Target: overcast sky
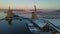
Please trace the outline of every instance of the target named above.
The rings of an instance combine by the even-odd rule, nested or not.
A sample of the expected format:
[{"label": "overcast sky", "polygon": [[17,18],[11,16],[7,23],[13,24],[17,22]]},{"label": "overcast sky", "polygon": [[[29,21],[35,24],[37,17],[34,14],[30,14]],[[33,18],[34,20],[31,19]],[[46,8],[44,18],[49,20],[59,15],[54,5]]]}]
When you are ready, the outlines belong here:
[{"label": "overcast sky", "polygon": [[11,8],[22,9],[20,8],[25,9],[33,9],[33,6],[36,5],[38,7],[36,8],[43,9],[60,9],[60,0],[0,0],[0,8],[8,8],[10,5]]}]

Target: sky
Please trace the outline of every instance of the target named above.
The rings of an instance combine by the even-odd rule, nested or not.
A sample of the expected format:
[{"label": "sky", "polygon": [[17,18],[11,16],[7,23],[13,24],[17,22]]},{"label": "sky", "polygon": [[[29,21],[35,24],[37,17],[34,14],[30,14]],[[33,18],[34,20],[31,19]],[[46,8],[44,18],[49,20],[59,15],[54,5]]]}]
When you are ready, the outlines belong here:
[{"label": "sky", "polygon": [[35,4],[37,8],[40,9],[60,9],[60,0],[0,0],[0,8],[8,8],[9,6],[13,9],[33,9]]}]

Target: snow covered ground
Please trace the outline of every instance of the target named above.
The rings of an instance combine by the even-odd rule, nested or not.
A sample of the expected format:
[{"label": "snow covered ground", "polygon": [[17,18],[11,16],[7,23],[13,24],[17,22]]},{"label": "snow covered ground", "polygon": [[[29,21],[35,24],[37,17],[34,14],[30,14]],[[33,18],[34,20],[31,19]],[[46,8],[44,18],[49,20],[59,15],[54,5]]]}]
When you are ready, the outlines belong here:
[{"label": "snow covered ground", "polygon": [[[49,21],[59,27],[60,27],[60,19],[54,19],[42,18],[45,17],[56,17],[54,16],[60,17],[60,16],[56,15],[55,16],[53,15],[46,15],[48,14],[44,15],[40,15],[39,13],[38,17],[44,19],[48,20]],[[25,12],[15,12],[15,14],[23,17],[30,18],[32,17],[32,14],[19,14],[22,13],[27,13]],[[0,15],[0,19],[5,18],[7,14],[3,12],[1,12]]]},{"label": "snow covered ground", "polygon": [[0,19],[2,19],[6,17],[8,15],[6,13],[2,12],[0,14]]},{"label": "snow covered ground", "polygon": [[[49,21],[58,27],[60,27],[60,19],[59,19],[55,18],[57,19],[53,19],[49,18],[51,19],[45,18],[42,17],[59,17],[60,18],[60,16],[56,15],[55,16],[53,15],[38,15],[39,18],[48,20]],[[20,14],[16,13],[16,15],[23,16],[21,17],[31,18],[32,16],[32,14]]]},{"label": "snow covered ground", "polygon": [[[49,21],[55,25],[60,28],[60,19],[54,19],[42,18],[45,17],[44,15],[38,15],[39,19],[44,19]],[[19,12],[17,13],[16,11],[15,15],[18,15],[22,17],[31,18],[32,16],[32,14],[20,14]],[[37,24],[42,27],[46,24],[42,22],[44,21],[42,21],[40,20],[35,22],[39,22]],[[1,14],[0,12],[0,19],[5,18],[7,14],[6,14],[2,12]],[[8,28],[7,31],[9,28],[9,26],[7,26],[7,24],[7,23],[2,24],[4,21],[1,23],[1,27],[2,26],[6,25],[5,28],[6,27],[8,27]],[[15,26],[13,27],[15,28],[16,25],[15,25],[14,24],[17,24],[19,25],[19,23],[16,23],[17,21],[13,24]],[[35,27],[30,30],[37,30]],[[30,24],[28,25],[32,25],[32,26],[34,25]],[[25,11],[25,13],[26,13],[26,12]],[[47,14],[46,16],[47,17]],[[49,18],[49,15],[48,16]],[[52,16],[53,16],[53,15],[52,14]],[[24,21],[25,21],[25,20],[24,19]],[[42,24],[43,24],[43,25],[42,26]],[[3,28],[3,27],[2,27],[2,28]]]}]

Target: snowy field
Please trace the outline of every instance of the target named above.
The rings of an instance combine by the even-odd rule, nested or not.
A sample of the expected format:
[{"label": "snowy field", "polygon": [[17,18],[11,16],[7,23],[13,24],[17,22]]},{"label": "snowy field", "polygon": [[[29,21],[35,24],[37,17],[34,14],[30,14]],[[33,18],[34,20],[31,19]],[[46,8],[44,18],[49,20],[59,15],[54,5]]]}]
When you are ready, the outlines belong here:
[{"label": "snowy field", "polygon": [[[44,19],[49,21],[58,27],[60,27],[60,16],[59,15],[47,15],[47,14],[45,15],[45,14],[43,14],[41,15],[41,14],[38,14],[38,18]],[[30,18],[32,17],[32,14],[19,14],[19,12],[18,13],[16,12],[15,14],[23,17]],[[49,17],[49,18],[45,18],[45,17]],[[50,18],[50,17],[53,17],[53,18]],[[44,17],[44,18],[43,18]],[[55,18],[56,17],[56,18]]]},{"label": "snowy field", "polygon": [[[55,19],[54,18],[52,19],[52,18],[50,18],[50,17],[59,17],[60,18],[60,16],[57,15],[38,14],[38,17],[39,19],[44,19],[47,20],[59,28],[60,28],[60,19],[57,18]],[[22,17],[25,17],[25,18],[31,18],[32,17],[32,14],[28,14],[28,12],[18,12],[16,11],[16,12],[14,12],[15,15],[18,15]],[[6,27],[5,30],[6,30],[6,32],[8,31],[8,32],[11,32],[13,30],[9,31],[10,29],[9,29],[8,23],[7,23],[4,20],[0,22],[1,24],[0,25],[2,28],[0,28],[2,33],[2,32],[3,29],[2,29],[4,27],[5,24],[5,27]],[[5,18],[7,14],[3,12],[0,13],[0,19],[2,19]],[[17,29],[17,27],[15,27],[16,25],[19,26],[19,20],[18,23],[16,23],[17,21],[14,21],[14,23],[12,23],[13,24],[13,26],[12,25],[13,29],[16,28]],[[39,26],[41,26],[41,27],[46,24],[43,23],[43,21],[39,20],[38,23],[35,23],[38,24]],[[30,27],[30,30],[35,31],[35,32],[38,32],[37,28],[34,27]],[[29,23],[29,26],[34,26],[31,23],[29,23],[29,21],[26,22]],[[27,20],[23,20],[22,23]],[[46,17],[49,17],[49,18],[46,18]],[[21,15],[20,13],[22,13]],[[43,24],[43,25],[40,24]],[[40,30],[39,33],[40,33]],[[17,24],[15,25],[15,24]],[[2,26],[3,26],[3,27]],[[7,29],[6,29],[7,28]]]},{"label": "snowy field", "polygon": [[[54,24],[58,27],[60,27],[60,19],[57,19],[57,18],[55,19],[53,18],[54,19],[50,18],[45,18],[46,17],[59,17],[60,18],[60,16],[58,15],[49,15],[45,14],[47,15],[43,14],[38,14],[38,18],[39,18],[47,20]],[[22,17],[31,18],[32,16],[32,14],[19,14],[22,13],[28,13],[26,12],[17,12],[17,11],[13,13],[16,15],[18,15]],[[4,16],[5,18],[7,14],[3,12],[1,12],[0,15],[0,19],[4,18]],[[44,17],[44,18],[43,18],[43,17]]]}]

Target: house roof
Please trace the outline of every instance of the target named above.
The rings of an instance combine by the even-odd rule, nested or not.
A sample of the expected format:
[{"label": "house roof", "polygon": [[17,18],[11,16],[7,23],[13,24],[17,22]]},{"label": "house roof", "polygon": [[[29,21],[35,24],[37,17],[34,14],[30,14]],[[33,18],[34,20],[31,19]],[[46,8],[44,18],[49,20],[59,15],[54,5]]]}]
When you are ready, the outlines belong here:
[{"label": "house roof", "polygon": [[44,21],[40,19],[36,19],[38,20],[33,20],[35,24],[36,24],[40,27],[42,28],[43,27],[47,24],[45,23],[44,22]]}]

